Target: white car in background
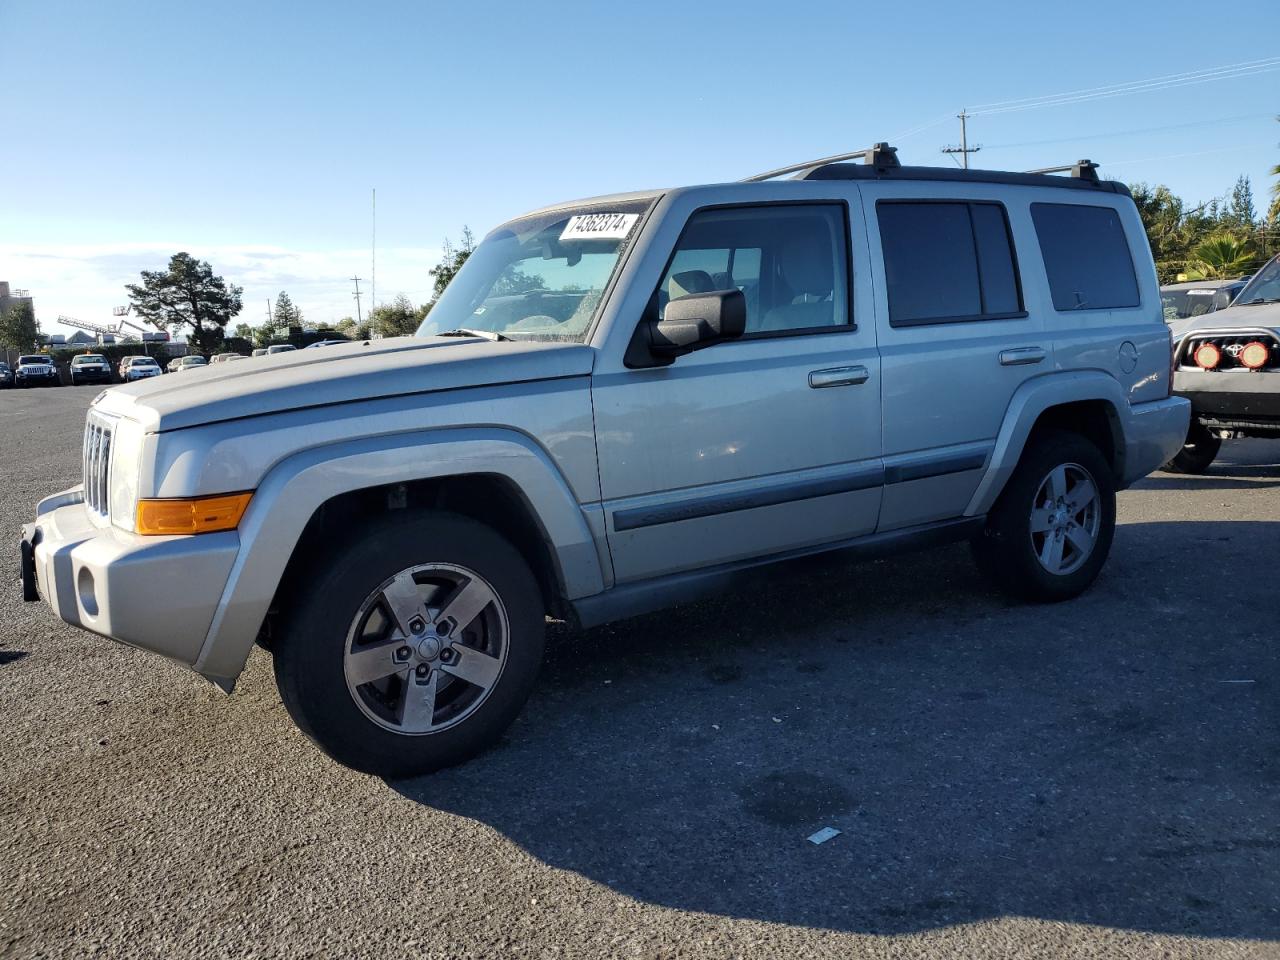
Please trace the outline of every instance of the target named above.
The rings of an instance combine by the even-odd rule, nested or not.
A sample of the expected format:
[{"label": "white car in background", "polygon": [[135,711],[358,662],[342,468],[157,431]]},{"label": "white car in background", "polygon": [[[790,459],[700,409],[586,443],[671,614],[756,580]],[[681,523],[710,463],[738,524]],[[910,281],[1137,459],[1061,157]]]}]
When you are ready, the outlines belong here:
[{"label": "white car in background", "polygon": [[126,358],[122,363],[120,372],[121,378],[126,383],[161,375],[163,371],[159,365],[153,358],[145,356],[135,356]]}]

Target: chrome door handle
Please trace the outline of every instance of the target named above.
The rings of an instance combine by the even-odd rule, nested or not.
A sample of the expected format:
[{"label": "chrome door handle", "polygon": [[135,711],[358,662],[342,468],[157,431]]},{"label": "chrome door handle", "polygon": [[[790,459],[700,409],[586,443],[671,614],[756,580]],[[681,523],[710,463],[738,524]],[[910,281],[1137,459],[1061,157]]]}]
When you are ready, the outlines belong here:
[{"label": "chrome door handle", "polygon": [[1010,349],[999,352],[999,364],[1008,366],[1041,363],[1047,356],[1046,350],[1037,346]]},{"label": "chrome door handle", "polygon": [[846,385],[857,385],[865,383],[869,378],[869,371],[864,365],[830,368],[811,371],[808,376],[808,381],[811,388],[822,388]]}]

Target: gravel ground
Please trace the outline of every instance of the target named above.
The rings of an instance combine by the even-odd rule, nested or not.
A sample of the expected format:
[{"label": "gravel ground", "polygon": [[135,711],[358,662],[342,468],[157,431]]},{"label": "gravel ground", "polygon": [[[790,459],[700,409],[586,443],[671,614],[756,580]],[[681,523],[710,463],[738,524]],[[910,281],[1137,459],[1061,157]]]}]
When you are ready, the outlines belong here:
[{"label": "gravel ground", "polygon": [[[1280,511],[1280,444],[1234,442],[1207,477],[1154,476],[1120,497],[1121,524],[1109,566],[1085,598],[1052,607],[1009,607],[982,585],[961,547],[860,565],[814,564],[809,576],[579,635],[560,631],[532,702],[501,745],[475,762],[430,778],[389,783],[336,767],[295,730],[278,701],[268,656],[257,651],[232,698],[175,665],[69,628],[15,587],[17,531],[39,496],[76,482],[83,411],[98,388],[0,392],[0,535],[8,584],[0,594],[0,956],[321,957],[1280,956],[1280,722],[1274,591]],[[804,839],[824,824],[844,832],[820,847]]]}]

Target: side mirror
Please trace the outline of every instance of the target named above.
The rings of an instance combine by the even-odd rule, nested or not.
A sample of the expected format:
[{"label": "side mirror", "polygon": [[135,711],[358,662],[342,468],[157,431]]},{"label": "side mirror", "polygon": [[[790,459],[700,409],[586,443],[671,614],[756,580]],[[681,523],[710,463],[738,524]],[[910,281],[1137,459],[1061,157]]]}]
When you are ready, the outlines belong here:
[{"label": "side mirror", "polygon": [[650,320],[641,326],[647,328],[649,350],[656,357],[673,358],[724,340],[736,338],[744,334],[746,323],[746,304],[744,295],[740,290],[733,289],[694,294],[673,299],[667,304],[664,317],[659,320]]}]

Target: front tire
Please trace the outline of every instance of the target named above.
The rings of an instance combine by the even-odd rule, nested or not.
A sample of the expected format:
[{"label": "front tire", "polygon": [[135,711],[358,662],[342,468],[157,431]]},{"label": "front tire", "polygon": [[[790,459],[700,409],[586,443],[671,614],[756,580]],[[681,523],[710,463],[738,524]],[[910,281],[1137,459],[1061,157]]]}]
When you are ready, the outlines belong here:
[{"label": "front tire", "polygon": [[1109,553],[1115,528],[1115,487],[1111,468],[1096,446],[1079,434],[1057,430],[1043,432],[1032,440],[988,517],[983,532],[971,543],[976,562],[987,578],[1013,599],[1040,602],[1057,602],[1077,597],[1094,582]]},{"label": "front tire", "polygon": [[273,646],[276,679],[284,704],[299,727],[331,757],[349,767],[380,776],[398,778],[427,773],[468,760],[496,741],[522,708],[536,680],[544,645],[544,610],[537,582],[519,552],[488,526],[457,515],[433,511],[415,516],[400,513],[375,522],[336,559],[313,564],[284,617],[287,625]]},{"label": "front tire", "polygon": [[1201,424],[1193,420],[1189,428],[1188,435],[1183,447],[1163,468],[1167,472],[1196,475],[1204,473],[1217,457],[1223,440],[1212,433]]}]

